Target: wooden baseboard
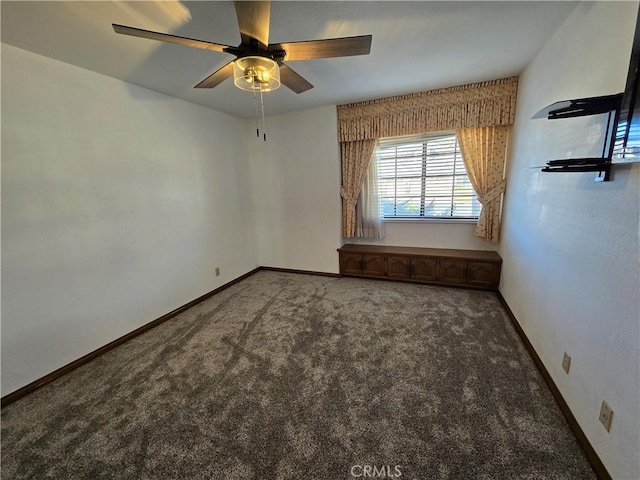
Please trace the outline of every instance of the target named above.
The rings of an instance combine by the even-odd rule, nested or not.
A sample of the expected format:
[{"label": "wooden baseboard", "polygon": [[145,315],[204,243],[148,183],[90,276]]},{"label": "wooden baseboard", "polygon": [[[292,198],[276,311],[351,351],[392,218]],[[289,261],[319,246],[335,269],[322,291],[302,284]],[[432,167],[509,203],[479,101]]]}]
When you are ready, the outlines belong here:
[{"label": "wooden baseboard", "polygon": [[262,268],[258,267],[251,271],[213,290],[162,316],[101,347],[58,369],[1,398],[1,407],[3,408],[8,405],[43,386],[48,384],[68,373],[126,342],[159,325],[218,293],[227,288],[252,275]]},{"label": "wooden baseboard", "polygon": [[601,480],[611,480],[612,478],[595,450],[584,433],[549,373],[535,350],[529,340],[524,331],[499,290],[496,292],[498,298],[531,357],[550,390],[553,396],[586,456],[598,478]]},{"label": "wooden baseboard", "polygon": [[324,276],[329,277],[338,278],[342,276],[338,273],[334,273],[322,272],[303,270],[292,269],[275,267],[270,267],[262,266],[257,269],[261,270],[278,272],[291,273],[311,275]]}]

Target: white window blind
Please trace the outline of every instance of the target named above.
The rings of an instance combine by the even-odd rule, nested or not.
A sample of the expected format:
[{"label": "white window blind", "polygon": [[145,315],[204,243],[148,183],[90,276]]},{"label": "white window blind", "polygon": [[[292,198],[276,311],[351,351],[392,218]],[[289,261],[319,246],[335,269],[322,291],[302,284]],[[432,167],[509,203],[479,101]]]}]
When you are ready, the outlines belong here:
[{"label": "white window blind", "polygon": [[450,218],[473,219],[478,218],[481,208],[467,174],[455,133],[427,135],[381,139],[376,150],[378,165],[378,184],[381,208],[381,215],[385,218]]}]

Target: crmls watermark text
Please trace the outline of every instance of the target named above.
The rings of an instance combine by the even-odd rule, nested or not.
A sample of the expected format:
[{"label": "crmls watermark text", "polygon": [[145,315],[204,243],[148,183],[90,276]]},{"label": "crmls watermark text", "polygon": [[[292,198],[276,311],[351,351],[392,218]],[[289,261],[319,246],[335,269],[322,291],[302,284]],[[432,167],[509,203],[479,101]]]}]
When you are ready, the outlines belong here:
[{"label": "crmls watermark text", "polygon": [[357,478],[398,478],[402,476],[401,467],[397,465],[393,466],[389,465],[376,466],[368,465],[353,465],[350,470],[351,476]]}]

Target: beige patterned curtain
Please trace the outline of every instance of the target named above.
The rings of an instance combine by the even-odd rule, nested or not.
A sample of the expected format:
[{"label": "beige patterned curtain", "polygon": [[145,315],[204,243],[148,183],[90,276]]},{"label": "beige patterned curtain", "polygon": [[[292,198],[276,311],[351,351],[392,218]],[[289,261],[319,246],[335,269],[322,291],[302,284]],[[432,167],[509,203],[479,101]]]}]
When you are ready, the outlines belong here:
[{"label": "beige patterned curtain", "polygon": [[488,241],[499,242],[500,224],[500,213],[501,199],[506,187],[506,181],[504,177],[507,142],[509,126],[491,126],[458,130],[456,133],[467,172],[470,180],[481,204],[482,208],[476,229],[476,235]]},{"label": "beige patterned curtain", "polygon": [[[356,231],[355,236],[362,238],[384,238],[384,222],[383,224],[380,208],[380,201],[378,181],[378,156],[373,154],[366,173],[360,195],[358,198],[356,208]],[[377,143],[373,150],[377,148]]]},{"label": "beige patterned curtain", "polygon": [[[514,123],[518,77],[513,77],[491,81],[459,86],[338,106],[338,139],[340,143],[342,164],[343,237],[352,237],[356,235],[356,204],[377,139],[389,137],[485,127],[510,125]],[[487,223],[484,228],[491,238],[497,238],[499,234],[490,230],[498,225]],[[492,205],[484,209],[485,215],[493,218]]]},{"label": "beige patterned curtain", "polygon": [[343,207],[343,237],[354,237],[356,233],[356,205],[358,200],[375,146],[375,140],[358,140],[360,141],[344,142],[340,144],[341,149],[342,169],[342,185],[340,191]]},{"label": "beige patterned curtain", "polygon": [[492,81],[459,86],[338,106],[338,141],[342,142],[429,133],[495,125],[510,125],[514,123],[518,77],[512,77]]}]

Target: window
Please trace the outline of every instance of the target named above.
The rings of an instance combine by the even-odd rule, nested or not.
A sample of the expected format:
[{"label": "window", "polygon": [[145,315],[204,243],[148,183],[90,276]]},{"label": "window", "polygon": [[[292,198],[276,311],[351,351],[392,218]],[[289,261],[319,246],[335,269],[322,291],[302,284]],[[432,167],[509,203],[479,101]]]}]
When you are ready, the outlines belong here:
[{"label": "window", "polygon": [[480,213],[481,207],[468,177],[456,137],[452,132],[444,134],[412,136],[381,139],[376,150],[378,173],[378,185],[382,218],[444,218],[477,219]]}]

